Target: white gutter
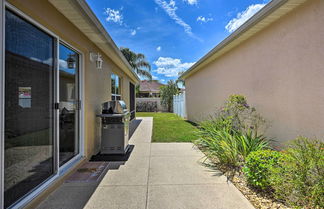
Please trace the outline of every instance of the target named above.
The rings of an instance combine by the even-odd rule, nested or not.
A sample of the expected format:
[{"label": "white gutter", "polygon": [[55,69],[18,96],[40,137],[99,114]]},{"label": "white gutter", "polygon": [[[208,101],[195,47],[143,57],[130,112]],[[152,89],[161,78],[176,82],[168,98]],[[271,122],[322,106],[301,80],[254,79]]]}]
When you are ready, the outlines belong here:
[{"label": "white gutter", "polygon": [[117,46],[96,16],[89,6],[85,0],[49,0],[58,10],[78,28],[99,48],[119,67],[130,77],[137,83],[141,80],[136,73],[132,69],[128,62]]},{"label": "white gutter", "polygon": [[179,79],[185,79],[187,78],[211,62],[232,49],[269,25],[301,4],[308,0],[273,0],[265,6],[235,31],[204,56],[190,68],[181,75]]}]

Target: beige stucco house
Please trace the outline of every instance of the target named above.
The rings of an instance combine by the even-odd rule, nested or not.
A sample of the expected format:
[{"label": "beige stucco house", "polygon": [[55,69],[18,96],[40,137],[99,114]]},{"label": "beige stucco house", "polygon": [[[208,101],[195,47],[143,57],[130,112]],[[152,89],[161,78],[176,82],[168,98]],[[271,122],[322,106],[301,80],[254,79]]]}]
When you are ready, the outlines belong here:
[{"label": "beige stucco house", "polygon": [[270,122],[271,126],[267,134],[280,142],[292,139],[299,135],[320,138],[324,137],[324,33],[324,0],[273,0],[249,20],[213,49],[181,76],[186,81],[186,102],[188,119],[194,121],[202,120],[222,105],[230,94],[242,94],[248,97],[248,102],[252,105]]},{"label": "beige stucco house", "polygon": [[123,99],[130,111],[135,111],[135,85],[139,82],[139,78],[131,69],[128,63],[104,28],[84,0],[0,0],[0,33],[1,37],[0,48],[0,101],[0,137],[0,208],[10,208],[33,207],[63,181],[66,176],[79,166],[83,162],[99,151],[100,133],[100,119],[95,116],[101,112],[101,103],[113,99]]}]

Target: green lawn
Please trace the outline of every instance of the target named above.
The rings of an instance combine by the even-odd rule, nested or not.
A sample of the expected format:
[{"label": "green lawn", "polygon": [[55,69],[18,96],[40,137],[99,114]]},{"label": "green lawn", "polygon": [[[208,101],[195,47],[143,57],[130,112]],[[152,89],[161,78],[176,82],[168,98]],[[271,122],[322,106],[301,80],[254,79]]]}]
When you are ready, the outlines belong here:
[{"label": "green lawn", "polygon": [[147,113],[137,112],[136,115],[138,117],[153,117],[153,134],[152,141],[155,142],[191,142],[197,139],[195,135],[196,128],[194,125],[178,116],[172,113]]}]

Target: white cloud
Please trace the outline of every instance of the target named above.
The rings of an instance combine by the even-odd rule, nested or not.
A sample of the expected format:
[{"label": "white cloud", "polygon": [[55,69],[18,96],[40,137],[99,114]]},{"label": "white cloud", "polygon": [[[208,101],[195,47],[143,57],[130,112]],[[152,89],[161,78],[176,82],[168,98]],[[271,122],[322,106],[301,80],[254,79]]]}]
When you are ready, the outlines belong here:
[{"label": "white cloud", "polygon": [[158,77],[153,75],[152,76],[153,81],[154,80],[158,80]]},{"label": "white cloud", "polygon": [[136,33],[136,30],[132,30],[131,33],[132,36],[136,35],[137,31]]},{"label": "white cloud", "polygon": [[158,60],[154,61],[154,63],[157,67],[158,68],[154,71],[157,72],[159,74],[161,74],[167,77],[178,77],[179,72],[180,72],[184,71],[188,69],[194,64],[196,63],[192,62],[194,63],[182,63],[180,59],[176,59],[168,57],[159,57]]},{"label": "white cloud", "polygon": [[267,4],[252,4],[254,5],[250,5],[245,11],[238,13],[236,18],[234,18],[231,20],[229,22],[225,27],[227,31],[232,32],[236,30],[238,28],[254,15],[256,13],[266,5]]},{"label": "white cloud", "polygon": [[[123,15],[122,15],[120,10],[115,10],[110,8],[106,8],[104,13],[107,15],[106,20],[108,22],[112,22],[117,23],[121,25],[123,24]],[[121,9],[122,11],[122,8]]]},{"label": "white cloud", "polygon": [[66,60],[59,59],[59,67],[63,69],[67,69],[68,68]]},{"label": "white cloud", "polygon": [[156,49],[156,51],[161,51],[162,47],[161,49],[161,46],[158,46]]},{"label": "white cloud", "polygon": [[213,21],[213,18],[207,18],[202,16],[198,16],[200,17],[197,17],[197,22],[204,22],[204,23],[208,22]]},{"label": "white cloud", "polygon": [[170,0],[169,3],[167,1],[163,0],[155,0],[156,4],[158,4],[169,16],[172,19],[179,25],[183,27],[185,32],[186,33],[192,37],[197,39],[201,41],[201,40],[192,33],[192,29],[190,25],[189,25],[185,22],[176,14],[176,10],[178,9],[174,0]]},{"label": "white cloud", "polygon": [[196,5],[198,2],[198,0],[182,0],[191,5]]}]

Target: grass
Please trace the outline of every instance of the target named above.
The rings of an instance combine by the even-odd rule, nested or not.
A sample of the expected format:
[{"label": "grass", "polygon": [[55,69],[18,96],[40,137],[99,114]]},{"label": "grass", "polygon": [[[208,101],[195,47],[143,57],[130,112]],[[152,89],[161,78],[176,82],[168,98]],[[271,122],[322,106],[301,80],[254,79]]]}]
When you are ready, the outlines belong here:
[{"label": "grass", "polygon": [[191,142],[197,139],[196,132],[196,127],[191,123],[172,113],[148,113],[136,112],[137,117],[153,117],[153,131],[152,142]]}]

